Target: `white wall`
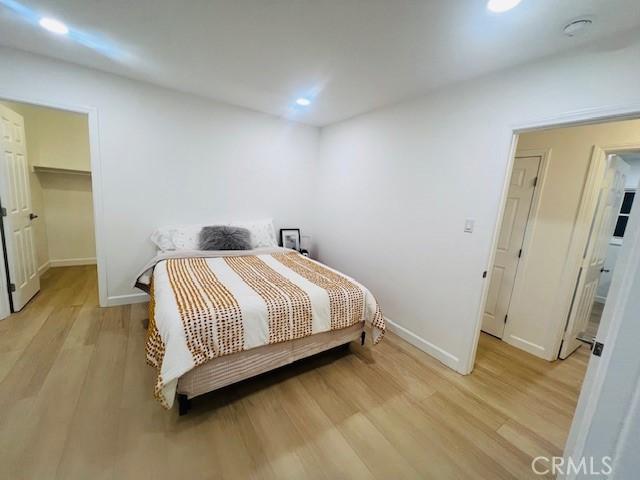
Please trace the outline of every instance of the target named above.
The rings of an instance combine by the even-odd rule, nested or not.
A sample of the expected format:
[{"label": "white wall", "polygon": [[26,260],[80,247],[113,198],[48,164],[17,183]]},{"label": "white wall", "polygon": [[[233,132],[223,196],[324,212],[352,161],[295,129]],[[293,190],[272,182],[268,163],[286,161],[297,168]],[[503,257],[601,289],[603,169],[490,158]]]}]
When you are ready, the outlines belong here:
[{"label": "white wall", "polygon": [[195,223],[274,216],[277,226],[300,226],[304,233],[309,233],[309,204],[318,147],[318,129],[288,122],[269,116],[49,59],[4,48],[0,51],[0,63],[11,68],[0,68],[0,97],[21,99],[73,106],[89,106],[97,109],[99,130],[97,138],[101,163],[102,237],[97,239],[99,250],[106,258],[107,295],[112,303],[134,301],[141,298],[131,286],[137,271],[154,252],[148,237],[156,226],[171,223]]},{"label": "white wall", "polygon": [[[505,182],[514,127],[589,108],[625,105],[640,101],[636,80],[640,74],[640,40],[636,34],[623,45],[602,45],[569,57],[560,57],[436,91],[419,99],[377,111],[322,129],[319,172],[318,212],[314,226],[315,240],[321,260],[348,273],[369,286],[381,303],[384,313],[403,329],[404,336],[461,372],[468,372],[468,362],[475,344],[484,283],[482,272],[489,269],[492,240],[498,216],[498,209]],[[473,235],[462,232],[467,217],[476,219],[476,227]]]},{"label": "white wall", "polygon": [[25,118],[25,129],[29,135],[28,142],[29,165],[87,171],[91,171],[88,122],[86,114],[82,114],[21,103],[11,102],[4,102],[8,107],[17,111]]},{"label": "white wall", "polygon": [[42,187],[44,210],[44,217],[47,230],[48,250],[50,263],[52,267],[59,266],[90,264],[95,263],[96,254],[95,249],[95,235],[92,196],[91,177],[87,175],[64,174],[54,173],[38,173]]},{"label": "white wall", "polygon": [[[597,291],[597,300],[604,303],[607,297],[616,263],[618,258],[621,245],[620,241],[613,241],[608,247],[604,268],[609,271],[602,274]],[[637,189],[640,182],[640,158],[624,158],[631,168],[627,177],[625,188],[630,189]]]}]

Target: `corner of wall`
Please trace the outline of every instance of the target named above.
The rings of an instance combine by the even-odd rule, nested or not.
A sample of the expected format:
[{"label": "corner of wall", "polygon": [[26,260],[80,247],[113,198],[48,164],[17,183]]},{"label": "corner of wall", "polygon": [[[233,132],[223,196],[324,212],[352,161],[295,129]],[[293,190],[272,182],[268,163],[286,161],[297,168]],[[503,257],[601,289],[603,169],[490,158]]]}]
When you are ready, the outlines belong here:
[{"label": "corner of wall", "polygon": [[459,373],[464,374],[469,373],[463,371],[463,366],[459,358],[407,329],[403,327],[386,316],[385,321],[390,331],[394,333],[407,342],[435,358],[448,367]]}]

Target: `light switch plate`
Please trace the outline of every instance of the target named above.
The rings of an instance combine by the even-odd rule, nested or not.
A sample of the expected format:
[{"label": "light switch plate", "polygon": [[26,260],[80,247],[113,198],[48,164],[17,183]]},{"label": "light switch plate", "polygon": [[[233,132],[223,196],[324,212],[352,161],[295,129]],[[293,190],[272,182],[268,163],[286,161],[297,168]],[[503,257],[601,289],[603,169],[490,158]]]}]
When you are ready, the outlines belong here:
[{"label": "light switch plate", "polygon": [[473,233],[474,227],[474,223],[475,223],[474,219],[468,218],[465,221],[464,228],[464,232],[467,233]]}]

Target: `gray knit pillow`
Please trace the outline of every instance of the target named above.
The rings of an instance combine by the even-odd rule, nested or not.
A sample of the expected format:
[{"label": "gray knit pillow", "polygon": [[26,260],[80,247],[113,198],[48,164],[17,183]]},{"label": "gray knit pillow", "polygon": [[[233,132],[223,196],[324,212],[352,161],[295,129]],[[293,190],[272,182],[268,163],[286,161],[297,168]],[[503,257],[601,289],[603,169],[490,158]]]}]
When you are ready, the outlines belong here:
[{"label": "gray knit pillow", "polygon": [[251,235],[249,230],[244,228],[229,226],[206,226],[202,228],[199,237],[199,250],[247,250],[251,249]]}]

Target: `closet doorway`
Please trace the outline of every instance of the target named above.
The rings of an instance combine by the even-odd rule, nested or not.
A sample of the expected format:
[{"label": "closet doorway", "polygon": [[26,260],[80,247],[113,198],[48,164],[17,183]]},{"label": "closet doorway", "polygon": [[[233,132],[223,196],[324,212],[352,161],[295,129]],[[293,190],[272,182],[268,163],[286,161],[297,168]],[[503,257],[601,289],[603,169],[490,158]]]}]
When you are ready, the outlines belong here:
[{"label": "closet doorway", "polygon": [[0,101],[0,141],[3,154],[0,160],[0,200],[2,211],[2,244],[3,258],[0,283],[0,319],[23,309],[41,288],[46,288],[48,276],[61,272],[60,267],[86,268],[95,269],[96,259],[88,120],[86,114],[16,102]]},{"label": "closet doorway", "polygon": [[514,159],[513,171],[507,196],[504,214],[496,250],[489,291],[482,323],[483,331],[499,338],[503,337],[504,328],[508,318],[508,312],[519,263],[523,253],[522,249],[535,191],[539,172],[543,157],[539,155],[532,156],[519,156]]}]

